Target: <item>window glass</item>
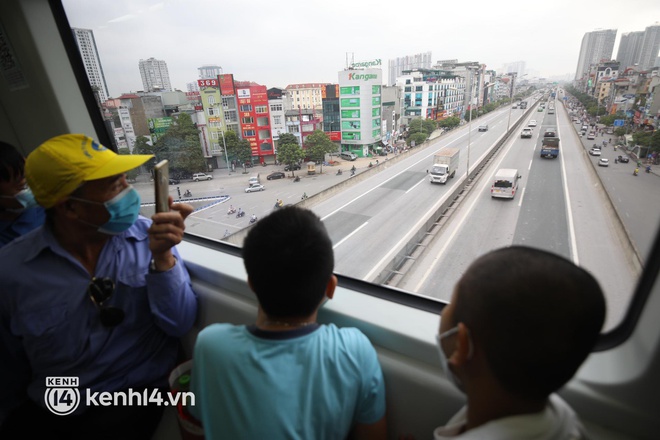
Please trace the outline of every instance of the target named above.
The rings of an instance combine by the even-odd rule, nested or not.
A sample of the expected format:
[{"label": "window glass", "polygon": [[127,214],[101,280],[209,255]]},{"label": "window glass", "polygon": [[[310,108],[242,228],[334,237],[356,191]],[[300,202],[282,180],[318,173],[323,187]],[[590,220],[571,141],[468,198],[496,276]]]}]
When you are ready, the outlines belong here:
[{"label": "window glass", "polygon": [[[576,135],[570,112],[590,122],[609,113],[620,119],[630,139],[606,132],[595,141],[614,139],[602,153],[611,160],[620,154],[660,167],[657,148],[644,144],[645,135],[631,135],[657,124],[658,98],[652,93],[657,76],[642,73],[655,64],[657,54],[649,54],[648,62],[626,56],[624,33],[643,31],[653,24],[645,8],[606,8],[597,0],[576,1],[560,21],[572,33],[538,32],[538,23],[505,13],[492,28],[492,8],[473,8],[468,29],[463,19],[444,22],[443,35],[463,35],[432,56],[449,64],[414,65],[420,41],[438,42],[437,29],[420,27],[412,34],[398,32],[372,33],[393,19],[386,7],[365,13],[352,2],[340,0],[324,10],[323,23],[333,23],[333,34],[320,39],[302,38],[300,26],[278,26],[277,41],[296,41],[283,52],[260,40],[264,32],[248,32],[244,21],[218,19],[246,16],[245,5],[239,2],[164,2],[156,0],[62,0],[71,28],[88,30],[93,39],[81,46],[81,56],[99,69],[86,68],[115,146],[129,146],[142,137],[155,151],[187,144],[191,139],[174,142],[165,135],[184,112],[197,124],[200,153],[214,180],[195,184],[201,194],[230,194],[235,207],[259,199],[243,192],[243,180],[235,188],[221,182],[235,148],[224,148],[228,135],[248,148],[256,164],[262,159],[274,168],[273,134],[294,134],[298,142],[326,124],[335,143],[360,154],[354,165],[364,176],[339,191],[319,197],[312,208],[323,219],[335,244],[336,269],[340,274],[446,302],[456,281],[472,260],[494,248],[514,244],[541,247],[574,260],[598,277],[609,303],[607,329],[613,328],[625,313],[660,221],[660,192],[644,187],[655,175],[616,181],[622,166],[597,167],[597,158],[586,155],[594,170],[586,174],[565,152],[586,152],[592,145]],[[451,198],[466,179],[468,165],[475,174],[488,150],[511,125],[513,147],[496,153],[502,167],[522,170],[515,201],[492,200],[489,193],[495,171],[488,166],[476,173],[459,210],[449,206]],[[248,222],[227,218],[224,205],[196,210],[186,232],[220,241],[228,228],[239,246]],[[520,128],[530,119],[525,112],[533,112],[539,131],[553,126],[559,139],[559,159],[540,158],[527,139],[520,139]],[[292,1],[259,3],[259,12],[273,23],[311,23],[318,18]],[[433,153],[447,146],[460,149],[456,176],[444,185],[431,185],[426,170],[432,166]],[[462,125],[423,143],[411,127],[412,121],[422,115],[441,119],[452,116]],[[369,42],[368,48],[355,46],[355,63],[382,59],[382,68],[358,72],[378,72],[378,79],[348,81],[346,38],[353,42]],[[166,62],[171,88],[148,93],[150,79],[141,76],[137,61],[151,57]],[[284,179],[270,183],[269,191],[280,186],[285,203],[296,203],[304,190],[309,196],[320,189],[306,188],[304,181],[290,186]],[[377,147],[398,145],[410,151],[388,149],[388,181],[378,169],[367,169]],[[530,100],[529,108],[510,111],[497,106],[510,95]],[[200,59],[221,66],[220,77],[199,78]],[[428,17],[447,15],[446,4],[430,1],[421,8]],[[134,184],[147,204],[154,195],[148,178]],[[547,16],[547,4],[527,4],[526,17]],[[470,95],[477,104],[476,120],[464,120]],[[331,98],[321,99],[321,86],[338,85]],[[536,113],[537,103],[556,103],[553,112]],[[465,82],[465,62],[475,66],[474,81]],[[511,28],[521,35],[536,36],[511,43]],[[576,60],[583,44],[593,57]],[[338,113],[336,121],[323,116],[324,107]],[[432,241],[420,225],[435,225]],[[259,208],[261,217],[273,209],[269,201]],[[387,62],[402,59],[398,75]],[[313,181],[321,182],[329,171],[323,167]],[[161,101],[157,109],[143,104],[156,97]],[[185,155],[170,154],[173,159],[181,157],[180,167],[187,167]],[[587,107],[578,106],[576,97],[586,96]],[[487,133],[476,131],[481,124],[490,124]],[[399,159],[415,156],[414,165]],[[622,146],[615,155],[613,148],[619,141]],[[346,21],[346,13],[360,22]],[[218,217],[228,221],[218,228]],[[455,58],[458,68],[449,69]]]}]

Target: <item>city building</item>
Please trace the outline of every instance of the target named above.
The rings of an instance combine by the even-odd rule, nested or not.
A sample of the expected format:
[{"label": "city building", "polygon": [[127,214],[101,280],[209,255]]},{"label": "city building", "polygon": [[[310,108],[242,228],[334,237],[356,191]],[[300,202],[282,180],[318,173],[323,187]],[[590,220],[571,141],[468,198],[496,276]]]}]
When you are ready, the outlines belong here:
[{"label": "city building", "polygon": [[213,65],[203,65],[205,66],[198,67],[199,79],[209,79],[218,78],[218,76],[223,74],[223,70],[221,66]]},{"label": "city building", "polygon": [[322,129],[330,139],[338,145],[337,151],[340,150],[339,146],[341,143],[341,118],[339,96],[339,84],[328,84],[323,86],[322,91],[322,107],[323,111],[322,120]]},{"label": "city building", "polygon": [[616,59],[620,64],[621,69],[624,70],[628,67],[635,66],[639,61],[644,34],[643,30],[638,32],[633,32],[623,33],[620,40]]},{"label": "city building", "polygon": [[606,30],[598,30],[586,33],[583,38],[582,42],[576,72],[574,80],[582,80],[589,71],[592,64],[596,64],[603,60],[611,60],[617,31],[616,29],[608,29]]},{"label": "city building", "polygon": [[401,125],[409,126],[411,120],[419,117],[439,120],[453,116],[460,116],[465,108],[467,78],[449,71],[432,69],[417,70],[406,72],[397,79],[397,86],[402,90],[401,97],[403,102],[401,108]]},{"label": "city building", "polygon": [[153,57],[146,60],[139,60],[139,68],[144,92],[163,91],[172,91],[169,75],[166,62],[162,60],[157,60]]},{"label": "city building", "polygon": [[[224,75],[220,78],[200,79],[197,81],[200,93],[201,106],[198,106],[197,126],[200,131],[200,136],[202,147],[204,154],[212,168],[220,168],[219,158],[224,163],[221,167],[228,167],[224,138],[227,127],[224,108],[226,102],[225,97],[230,101],[234,94],[233,75]],[[203,119],[199,114],[200,107],[204,116]],[[225,95],[224,97],[221,89],[224,89]],[[240,132],[236,129],[237,134]]]},{"label": "city building", "polygon": [[[339,94],[341,129],[341,151],[351,151],[359,157],[365,157],[369,152],[381,147],[381,106],[382,70],[378,68],[367,68],[363,69],[349,68],[338,73],[339,79]],[[370,62],[353,64],[356,65],[369,65]]]},{"label": "city building", "polygon": [[389,80],[387,84],[391,86],[396,85],[396,79],[403,74],[404,71],[410,71],[416,69],[430,69],[432,65],[432,51],[427,51],[429,52],[420,53],[413,55],[395,58],[388,61],[388,66]]},{"label": "city building", "polygon": [[641,70],[648,70],[655,66],[660,48],[660,23],[655,23],[655,24],[646,28],[644,32],[644,37],[641,46],[639,60],[639,66]]},{"label": "city building", "polygon": [[274,154],[277,155],[277,150],[279,146],[279,141],[280,135],[286,133],[284,102],[285,91],[280,88],[269,88],[267,91],[270,118],[270,122],[274,147]]},{"label": "city building", "polygon": [[305,83],[303,84],[293,84],[289,85],[285,88],[284,107],[285,110],[312,109],[317,117],[320,117],[322,113],[322,88],[325,84],[317,83]]},{"label": "city building", "polygon": [[518,77],[522,77],[526,72],[526,65],[525,61],[517,61],[513,62],[504,64],[500,73],[507,74],[515,73]]},{"label": "city building", "polygon": [[285,110],[285,120],[286,132],[293,135],[297,138],[299,144],[303,147],[306,138],[316,130],[322,130],[323,127],[321,119],[318,115],[322,113],[320,109],[318,114],[314,109],[307,109],[297,108],[299,109]]},{"label": "city building", "polygon": [[235,81],[235,94],[238,105],[240,129],[241,131],[240,137],[249,141],[253,160],[263,164],[269,158],[271,162],[275,162],[275,154],[270,123],[268,95],[266,87],[250,81]]},{"label": "city building", "polygon": [[89,29],[72,28],[73,35],[81,56],[88,79],[92,87],[100,105],[110,98],[98,51],[94,37],[93,31]]}]

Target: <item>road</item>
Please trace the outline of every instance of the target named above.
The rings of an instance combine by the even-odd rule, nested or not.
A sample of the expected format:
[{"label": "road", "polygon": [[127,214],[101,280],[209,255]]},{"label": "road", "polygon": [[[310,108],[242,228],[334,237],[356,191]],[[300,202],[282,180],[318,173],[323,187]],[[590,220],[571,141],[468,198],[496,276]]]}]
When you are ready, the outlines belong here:
[{"label": "road", "polygon": [[[543,112],[543,122],[535,128],[533,139],[512,138],[500,156],[487,170],[468,198],[462,202],[460,212],[453,216],[450,223],[416,263],[410,273],[398,287],[446,300],[450,298],[453,286],[474,258],[496,248],[512,244],[528,245],[549,250],[571,259],[591,272],[599,281],[606,295],[609,309],[605,328],[611,328],[621,319],[635,286],[637,274],[634,263],[626,253],[618,251],[626,237],[601,185],[596,172],[604,173],[611,170],[598,170],[575,134],[567,115],[558,105],[556,117]],[[523,177],[519,195],[513,200],[491,199],[489,194],[490,178],[498,168],[518,168]],[[540,159],[539,148],[543,129],[548,126],[558,127],[562,150],[558,159]]]},{"label": "road", "polygon": [[[657,175],[632,176],[632,165],[620,164],[601,169],[593,165],[597,159],[586,154],[586,147],[577,135],[562,106],[558,102],[556,115],[532,111],[526,119],[538,119],[532,140],[513,135],[489,167],[481,172],[468,195],[455,210],[448,223],[415,262],[397,287],[423,295],[448,300],[455,282],[473,259],[491,249],[512,244],[523,244],[547,249],[572,259],[594,273],[604,287],[611,309],[608,315],[608,326],[620,318],[633,289],[638,269],[629,253],[623,252],[630,236],[638,250],[645,253],[660,218],[660,212],[649,213],[647,206],[656,206]],[[356,278],[372,281],[458,186],[464,182],[469,159],[471,170],[506,131],[510,111],[505,108],[488,114],[472,123],[451,131],[421,147],[369,168],[366,159],[340,163],[344,175],[335,176],[335,167],[326,167],[325,173],[309,176],[303,171],[295,171],[303,179],[295,184],[288,172],[285,180],[265,181],[265,175],[277,169],[273,166],[252,168],[245,174],[216,170],[212,181],[180,184],[180,191],[191,189],[195,197],[207,198],[193,204],[199,209],[186,222],[188,232],[220,240],[226,231],[240,236],[253,212],[260,218],[272,211],[276,199],[282,199],[287,204],[298,203],[303,192],[312,197],[305,204],[324,220],[334,245],[337,272]],[[427,175],[434,153],[445,147],[460,148],[458,175],[445,185],[430,184]],[[513,201],[490,198],[490,178],[498,168],[518,168],[522,177],[521,190]],[[540,132],[549,125],[558,127],[562,150],[558,160],[539,158]],[[246,194],[247,178],[259,172],[266,189],[262,192]],[[248,215],[241,219],[227,215],[229,204],[243,208]],[[149,182],[137,186],[145,201],[153,199]],[[512,124],[526,112],[522,110],[512,110]],[[347,171],[354,163],[359,174],[353,179]],[[230,196],[223,204],[209,198],[220,195]],[[488,132],[478,132],[478,125],[489,124]]]}]

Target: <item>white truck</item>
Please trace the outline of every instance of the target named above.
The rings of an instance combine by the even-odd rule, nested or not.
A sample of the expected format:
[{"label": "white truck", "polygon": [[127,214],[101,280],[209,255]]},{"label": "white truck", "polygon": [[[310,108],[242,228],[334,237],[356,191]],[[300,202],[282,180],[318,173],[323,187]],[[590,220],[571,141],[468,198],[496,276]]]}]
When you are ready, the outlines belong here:
[{"label": "white truck", "polygon": [[456,148],[444,148],[444,149],[435,154],[433,158],[433,164],[430,173],[430,183],[446,183],[448,178],[449,177],[453,178],[458,167],[460,150]]}]

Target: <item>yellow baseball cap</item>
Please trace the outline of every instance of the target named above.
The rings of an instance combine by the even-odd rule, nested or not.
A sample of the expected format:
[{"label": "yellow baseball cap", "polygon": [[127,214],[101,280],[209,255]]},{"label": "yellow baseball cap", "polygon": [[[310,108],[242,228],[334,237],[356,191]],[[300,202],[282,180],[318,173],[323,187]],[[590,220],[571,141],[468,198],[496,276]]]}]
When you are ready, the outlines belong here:
[{"label": "yellow baseball cap", "polygon": [[150,155],[119,155],[88,137],[82,134],[67,134],[54,137],[43,143],[28,155],[25,164],[25,178],[37,202],[45,208],[50,208],[72,193],[84,182],[108,177],[124,173],[141,165],[154,156]]}]

